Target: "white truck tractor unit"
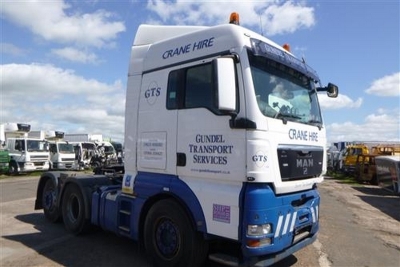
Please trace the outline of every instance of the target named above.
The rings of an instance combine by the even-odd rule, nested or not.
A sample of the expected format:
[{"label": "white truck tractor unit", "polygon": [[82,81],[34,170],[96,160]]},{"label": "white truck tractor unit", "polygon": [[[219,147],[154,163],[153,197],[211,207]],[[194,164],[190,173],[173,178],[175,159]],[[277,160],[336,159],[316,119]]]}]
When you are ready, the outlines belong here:
[{"label": "white truck tractor unit", "polygon": [[59,170],[75,170],[76,168],[75,153],[73,144],[70,143],[64,140],[64,132],[58,131],[45,131],[45,137],[48,142],[49,146],[50,160],[50,169]]},{"label": "white truck tractor unit", "polygon": [[92,224],[141,243],[154,266],[201,266],[206,258],[232,266],[268,266],[311,244],[316,239],[319,226],[320,199],[317,187],[326,171],[326,134],[318,99],[318,92],[323,91],[333,98],[338,95],[338,87],[332,84],[321,88],[316,72],[303,61],[270,40],[235,23],[210,27],[143,25],[139,26],[132,46],[126,94],[124,174],[71,176],[52,172],[44,173],[39,181],[35,209],[44,209],[45,217],[52,222],[62,218],[67,229],[76,234],[84,233]]},{"label": "white truck tractor unit", "polygon": [[48,144],[44,139],[28,137],[28,133],[30,132],[30,124],[14,123],[8,123],[4,125],[6,144],[10,157],[10,168],[9,172],[12,174],[17,174],[21,172],[27,172],[49,170],[49,155]]},{"label": "white truck tractor unit", "polygon": [[72,142],[68,142],[73,145],[74,149],[76,165],[75,168],[78,170],[82,170],[87,169],[91,167],[92,158],[96,156],[98,152],[97,151],[97,147],[95,143],[94,142],[74,141]]},{"label": "white truck tractor unit", "polygon": [[124,173],[124,166],[122,162],[118,156],[117,151],[112,143],[107,141],[102,142],[96,142],[97,149],[94,157],[92,157],[91,164],[93,168],[93,172],[96,174],[104,174],[109,171],[113,172],[117,172]]}]

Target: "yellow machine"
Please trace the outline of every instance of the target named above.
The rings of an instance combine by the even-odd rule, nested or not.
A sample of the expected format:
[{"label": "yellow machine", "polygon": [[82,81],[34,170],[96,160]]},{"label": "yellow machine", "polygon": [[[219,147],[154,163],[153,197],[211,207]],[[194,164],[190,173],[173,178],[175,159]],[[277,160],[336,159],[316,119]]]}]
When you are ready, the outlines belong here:
[{"label": "yellow machine", "polygon": [[373,146],[371,150],[371,154],[380,155],[400,155],[400,144],[378,144],[380,145]]},{"label": "yellow machine", "polygon": [[357,181],[360,182],[368,182],[371,184],[376,185],[378,184],[377,177],[375,158],[380,155],[368,154],[360,154],[362,155],[358,155],[356,160],[355,167],[354,175]]},{"label": "yellow machine", "polygon": [[[356,159],[361,155],[376,155],[374,156],[383,155],[400,155],[400,143],[388,143],[366,142],[360,143],[354,143],[347,146],[345,151],[342,157],[342,169],[344,173],[354,175],[355,169],[357,164],[361,164],[362,159]],[[368,160],[364,157],[366,162],[364,163],[368,164]]]},{"label": "yellow machine", "polygon": [[369,148],[364,144],[351,144],[353,145],[348,145],[345,152],[343,156],[343,171],[347,174],[353,174],[355,169],[355,167],[357,160],[358,155],[369,154]]}]

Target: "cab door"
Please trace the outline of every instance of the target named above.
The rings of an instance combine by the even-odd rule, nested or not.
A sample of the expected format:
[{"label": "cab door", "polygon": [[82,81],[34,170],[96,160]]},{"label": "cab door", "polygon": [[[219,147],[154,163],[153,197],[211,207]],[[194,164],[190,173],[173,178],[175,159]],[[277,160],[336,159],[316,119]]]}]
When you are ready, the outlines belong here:
[{"label": "cab door", "polygon": [[[245,176],[245,167],[246,163],[245,152],[245,129],[235,129],[230,127],[231,114],[218,109],[217,88],[215,77],[215,70],[211,61],[202,61],[177,70],[169,76],[177,80],[176,93],[168,92],[177,97],[176,107],[177,111],[177,176],[190,187],[200,201],[207,223],[208,232],[224,236],[230,238],[237,239],[239,219],[239,196]],[[232,88],[233,91],[239,88]]]}]

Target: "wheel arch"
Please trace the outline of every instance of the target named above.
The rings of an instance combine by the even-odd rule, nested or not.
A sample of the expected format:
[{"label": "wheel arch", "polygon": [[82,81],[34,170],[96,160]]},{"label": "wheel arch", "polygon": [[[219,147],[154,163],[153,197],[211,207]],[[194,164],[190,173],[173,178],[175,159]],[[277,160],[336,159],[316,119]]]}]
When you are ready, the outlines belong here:
[{"label": "wheel arch", "polygon": [[[162,192],[151,197],[146,200],[143,205],[141,210],[138,229],[139,236],[138,236],[140,244],[143,245],[144,231],[145,221],[148,214],[150,210],[157,202],[165,200],[170,199],[174,201],[183,208],[184,211],[191,223],[191,225],[195,231],[202,232],[204,237],[206,237],[206,228],[204,216],[202,210],[201,210],[202,218],[198,218],[201,216],[196,216],[196,212],[193,212],[194,208],[198,210],[198,207],[191,208],[187,205],[185,200],[178,195],[170,192]],[[201,203],[198,203],[199,208]]]},{"label": "wheel arch", "polygon": [[196,195],[187,183],[175,175],[158,174],[145,172],[139,172],[135,178],[134,189],[135,194],[138,196],[137,201],[137,210],[140,210],[140,216],[138,220],[137,227],[138,238],[140,241],[145,219],[150,209],[156,202],[167,198],[171,198],[181,205],[190,220],[195,231],[203,233],[205,239],[206,238],[207,228],[204,213],[201,205]]},{"label": "wheel arch", "polygon": [[[57,197],[59,194],[59,179],[60,173],[58,172],[46,172],[42,174],[39,180],[37,188],[36,199],[34,209],[36,210],[43,209],[42,200],[43,194],[43,190],[46,183],[49,179],[53,180],[53,181],[58,189],[57,192]],[[60,197],[56,198],[59,199],[59,198]]]}]

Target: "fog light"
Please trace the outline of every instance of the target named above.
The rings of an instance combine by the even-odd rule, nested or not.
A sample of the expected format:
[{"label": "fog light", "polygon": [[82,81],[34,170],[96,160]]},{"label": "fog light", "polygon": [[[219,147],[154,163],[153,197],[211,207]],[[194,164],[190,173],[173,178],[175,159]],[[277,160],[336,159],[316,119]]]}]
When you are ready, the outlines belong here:
[{"label": "fog light", "polygon": [[271,233],[271,225],[269,224],[265,224],[261,225],[248,225],[247,234],[247,235],[252,236],[258,236],[265,235]]},{"label": "fog light", "polygon": [[270,238],[263,238],[265,239],[260,239],[260,246],[269,245],[272,243],[272,239]]},{"label": "fog light", "polygon": [[248,247],[253,247],[251,248],[259,247],[263,246],[270,245],[272,242],[271,238],[264,238],[262,239],[248,239],[246,243]]}]

